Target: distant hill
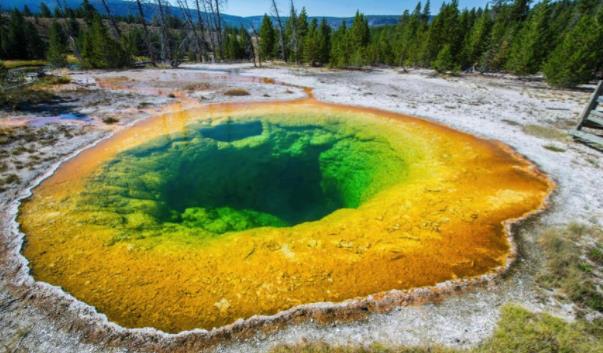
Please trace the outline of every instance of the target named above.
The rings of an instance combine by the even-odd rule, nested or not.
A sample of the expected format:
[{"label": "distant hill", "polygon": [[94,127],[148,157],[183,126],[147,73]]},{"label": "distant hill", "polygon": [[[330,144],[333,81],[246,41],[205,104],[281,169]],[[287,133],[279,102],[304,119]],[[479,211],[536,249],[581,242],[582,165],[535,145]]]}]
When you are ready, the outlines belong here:
[{"label": "distant hill", "polygon": [[[33,13],[38,12],[40,3],[45,2],[52,11],[56,6],[56,1],[52,0],[1,0],[0,3],[2,10],[17,8],[21,10],[26,4]],[[225,24],[229,26],[238,27],[242,26],[247,27],[253,26],[257,29],[260,26],[263,16],[256,16],[244,17],[225,14],[222,14],[222,18]],[[138,16],[137,7],[135,2],[122,0],[109,0],[109,4],[112,14],[118,16]],[[378,26],[397,24],[400,16],[389,15],[368,15],[369,26]],[[335,28],[341,25],[344,21],[349,24],[353,21],[353,17],[325,17],[330,25]],[[143,4],[146,19],[149,20],[153,18],[157,12],[157,7],[155,4]],[[105,10],[102,4],[101,0],[90,0],[91,5],[95,7],[100,13],[104,14]],[[173,15],[180,18],[184,18],[182,10],[177,7],[169,6],[169,12]],[[65,0],[68,7],[75,8],[81,6],[81,0]],[[261,8],[258,12],[262,12]],[[288,19],[283,17],[285,21]],[[323,17],[316,17],[320,19]]]},{"label": "distant hill", "polygon": [[[398,24],[400,16],[388,15],[367,15],[369,26],[374,27]],[[331,17],[327,16],[323,18],[325,18],[330,26],[336,28],[340,26],[344,21],[347,24],[351,24],[355,17]],[[260,27],[263,16],[251,16],[249,17],[238,17],[243,19],[247,23],[251,24],[256,28]],[[316,18],[320,21],[323,17],[318,16],[310,17],[310,20]],[[286,21],[289,17],[282,17]]]}]

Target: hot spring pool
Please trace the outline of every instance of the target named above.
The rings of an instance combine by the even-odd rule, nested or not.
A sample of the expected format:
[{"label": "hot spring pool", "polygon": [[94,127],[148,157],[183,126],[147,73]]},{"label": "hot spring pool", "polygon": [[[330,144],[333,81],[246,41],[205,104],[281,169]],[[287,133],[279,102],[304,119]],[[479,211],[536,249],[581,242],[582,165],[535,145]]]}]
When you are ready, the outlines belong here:
[{"label": "hot spring pool", "polygon": [[19,221],[27,239],[24,250],[35,278],[61,287],[125,327],[153,327],[169,332],[221,326],[252,315],[271,314],[302,304],[328,301],[335,302],[390,290],[437,284],[445,280],[482,275],[507,264],[510,246],[503,222],[526,214],[540,207],[553,186],[530,164],[500,144],[486,141],[425,121],[384,112],[325,104],[306,99],[298,102],[215,106],[159,116],[132,127],[70,159],[34,190],[32,197],[21,205]]}]

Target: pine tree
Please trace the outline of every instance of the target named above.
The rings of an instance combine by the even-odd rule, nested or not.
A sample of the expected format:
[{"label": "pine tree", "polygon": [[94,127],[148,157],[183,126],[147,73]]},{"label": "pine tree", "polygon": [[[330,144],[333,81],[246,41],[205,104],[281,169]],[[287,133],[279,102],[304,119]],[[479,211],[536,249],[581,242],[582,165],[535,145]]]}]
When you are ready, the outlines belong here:
[{"label": "pine tree", "polygon": [[239,29],[239,41],[241,49],[240,58],[241,59],[248,59],[253,58],[253,54],[252,41],[251,37],[248,31],[242,26]]},{"label": "pine tree", "polygon": [[318,23],[316,19],[313,19],[310,26],[308,31],[304,39],[304,47],[303,52],[304,58],[304,62],[308,63],[312,66],[316,66],[320,64],[321,60],[321,38],[320,31],[318,27]]},{"label": "pine tree", "polygon": [[347,26],[345,20],[335,32],[332,37],[331,58],[330,62],[332,66],[337,67],[346,67],[350,65],[351,48]]},{"label": "pine tree", "polygon": [[429,29],[423,59],[423,63],[431,63],[441,51],[445,45],[449,45],[451,54],[454,60],[456,60],[462,48],[462,36],[459,18],[458,4],[457,0],[453,0],[450,4],[443,3],[439,13],[434,19]]},{"label": "pine tree", "polygon": [[428,39],[425,45],[425,49],[424,54],[423,61],[427,63],[431,62],[434,59],[445,43],[447,36],[443,15],[446,9],[447,5],[445,2],[440,9],[440,13],[434,19],[429,28],[428,35]]},{"label": "pine tree", "polygon": [[492,71],[502,70],[509,57],[514,39],[521,27],[522,21],[526,18],[529,9],[527,6],[529,0],[515,0],[510,5],[503,1],[496,2],[492,10],[495,18],[489,41],[489,47],[482,58],[482,65],[484,69]]},{"label": "pine tree", "polygon": [[596,12],[597,6],[601,5],[600,1],[596,0],[577,0],[577,11],[578,11],[580,15],[590,15]]},{"label": "pine tree", "polygon": [[529,12],[529,4],[531,0],[514,0],[511,6],[510,19],[513,22],[517,23],[525,21],[528,16]]},{"label": "pine tree", "polygon": [[322,65],[326,64],[330,62],[331,44],[331,28],[327,22],[326,18],[322,18],[319,29],[319,36],[320,56],[319,60]]},{"label": "pine tree", "polygon": [[26,20],[25,25],[26,46],[27,54],[27,59],[41,59],[45,57],[45,44],[41,38],[34,24]]},{"label": "pine tree", "polygon": [[4,44],[7,39],[7,30],[4,16],[0,16],[0,59],[6,57],[6,55],[4,51]]},{"label": "pine tree", "polygon": [[463,52],[464,62],[464,66],[467,67],[474,66],[479,63],[481,57],[488,47],[490,38],[490,33],[492,24],[490,11],[486,5],[486,8],[476,21],[470,31],[464,46]]},{"label": "pine tree", "polygon": [[67,25],[67,33],[74,37],[79,37],[80,33],[80,25],[75,16],[75,12],[74,11],[70,11],[70,13]]},{"label": "pine tree", "polygon": [[262,59],[272,59],[275,53],[276,33],[273,26],[272,21],[265,13],[259,32],[260,40],[260,51]]},{"label": "pine tree", "polygon": [[24,5],[23,10],[23,16],[28,17],[32,17],[33,15],[28,5]]},{"label": "pine tree", "polygon": [[368,24],[368,22],[363,14],[357,11],[353,22],[349,32],[349,44],[351,47],[351,54],[350,63],[355,66],[362,66],[368,64],[367,55],[367,48],[370,42],[370,30]]},{"label": "pine tree", "polygon": [[242,58],[242,54],[243,48],[242,50],[241,44],[239,40],[237,31],[230,28],[226,28],[224,35],[224,55],[225,59],[230,60],[237,60]]},{"label": "pine tree", "polygon": [[395,53],[397,59],[395,63],[399,65],[418,65],[422,56],[422,51],[421,44],[427,42],[425,38],[428,26],[427,20],[430,16],[429,11],[429,1],[421,11],[421,2],[418,2],[412,14],[406,12],[402,17],[398,26]]},{"label": "pine tree", "polygon": [[15,10],[11,12],[11,13],[5,36],[2,41],[5,58],[10,59],[29,59],[28,54],[26,28],[25,21],[22,15],[19,11]]},{"label": "pine tree", "polygon": [[432,64],[433,68],[437,71],[441,73],[452,71],[457,71],[459,70],[458,66],[455,62],[452,53],[451,44],[446,44],[440,51]]},{"label": "pine tree", "polygon": [[389,27],[380,27],[371,32],[371,41],[368,48],[367,55],[367,60],[368,64],[373,65],[383,64],[390,65],[394,65],[395,63],[394,55],[392,45],[394,32]]},{"label": "pine tree", "polygon": [[297,52],[298,61],[300,61],[305,57],[303,52],[304,48],[305,38],[309,30],[308,18],[306,8],[302,6],[302,8],[296,22],[297,28],[296,32],[298,37],[297,42],[300,43],[298,47],[298,54]]},{"label": "pine tree", "polygon": [[120,43],[118,43],[109,36],[106,28],[102,22],[101,17],[95,12],[90,27],[83,33],[81,46],[82,66],[85,68],[116,68],[128,66],[131,62],[131,57],[128,52],[123,49]]},{"label": "pine tree", "polygon": [[[425,4],[421,13],[421,19],[424,23],[428,23],[429,22],[431,17],[430,6],[430,0],[427,0]],[[417,5],[419,9],[421,4],[419,1]]]},{"label": "pine tree", "polygon": [[40,5],[39,9],[40,13],[40,17],[44,18],[48,18],[52,17],[51,11],[50,10],[46,4],[45,2],[41,2]]},{"label": "pine tree", "polygon": [[352,43],[355,47],[364,47],[368,45],[370,40],[370,30],[368,24],[368,22],[363,14],[358,11],[357,10],[354,20],[350,29],[350,32]]},{"label": "pine tree", "polygon": [[8,74],[8,71],[6,67],[3,63],[4,62],[0,61],[0,87],[2,83],[6,78]]},{"label": "pine tree", "polygon": [[546,58],[551,40],[548,24],[550,19],[550,9],[548,1],[546,0],[536,5],[529,18],[523,27],[518,33],[515,39],[510,53],[508,62],[506,64],[506,69],[516,74],[524,75],[527,74],[533,74],[539,71],[543,62]]},{"label": "pine tree", "polygon": [[96,15],[97,15],[96,10],[89,2],[89,0],[82,0],[82,4],[78,10],[79,14],[80,17],[84,18],[85,22],[90,25],[93,21]]},{"label": "pine tree", "polygon": [[571,87],[581,83],[586,82],[593,78],[596,70],[601,68],[603,61],[601,54],[603,51],[603,9],[600,9],[598,17],[582,15],[574,28],[566,34],[560,44],[555,48],[543,69],[547,82],[555,86],[566,87]]},{"label": "pine tree", "polygon": [[297,32],[298,28],[297,21],[297,13],[295,8],[293,2],[291,2],[290,14],[286,24],[285,31],[285,36],[287,40],[286,48],[288,60],[292,62],[298,63],[300,59],[298,55],[299,53],[299,46],[302,45],[298,42],[299,38]]},{"label": "pine tree", "polygon": [[49,31],[48,49],[47,54],[47,59],[50,65],[56,68],[63,67],[67,66],[67,62],[65,54],[66,49],[65,47],[66,41],[65,36],[61,27],[59,23],[55,20],[52,24]]}]

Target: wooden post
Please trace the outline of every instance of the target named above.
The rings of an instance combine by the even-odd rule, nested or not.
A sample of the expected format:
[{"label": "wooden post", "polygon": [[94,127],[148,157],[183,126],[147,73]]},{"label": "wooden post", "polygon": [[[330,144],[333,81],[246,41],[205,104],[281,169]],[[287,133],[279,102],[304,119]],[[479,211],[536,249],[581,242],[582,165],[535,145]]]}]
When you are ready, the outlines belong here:
[{"label": "wooden post", "polygon": [[590,98],[589,102],[582,112],[580,116],[580,121],[575,130],[580,130],[584,125],[588,118],[591,112],[596,106],[598,101],[599,96],[603,95],[603,80],[601,80],[592,94]]}]

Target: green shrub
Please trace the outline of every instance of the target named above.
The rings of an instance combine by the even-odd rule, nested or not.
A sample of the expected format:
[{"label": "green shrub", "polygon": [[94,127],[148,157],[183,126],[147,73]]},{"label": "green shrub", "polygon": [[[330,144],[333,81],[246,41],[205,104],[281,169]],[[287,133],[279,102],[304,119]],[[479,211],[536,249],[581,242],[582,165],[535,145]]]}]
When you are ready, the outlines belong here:
[{"label": "green shrub", "polygon": [[598,290],[592,274],[592,265],[585,262],[584,256],[591,252],[591,249],[585,249],[586,254],[578,243],[586,235],[594,237],[600,241],[603,237],[600,230],[575,224],[566,227],[549,229],[543,233],[539,241],[545,252],[546,259],[537,279],[538,283],[546,287],[559,289],[567,298],[581,306],[587,307],[603,313],[603,296]]}]

